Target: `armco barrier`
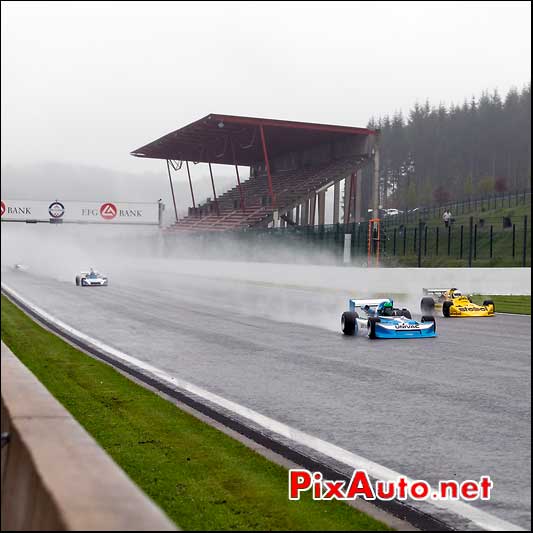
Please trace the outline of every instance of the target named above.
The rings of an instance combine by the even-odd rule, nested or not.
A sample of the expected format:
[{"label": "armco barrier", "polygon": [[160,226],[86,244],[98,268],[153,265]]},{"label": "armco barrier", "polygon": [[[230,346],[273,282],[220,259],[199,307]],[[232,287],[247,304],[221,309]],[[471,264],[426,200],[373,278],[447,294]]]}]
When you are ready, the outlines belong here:
[{"label": "armco barrier", "polygon": [[3,443],[1,458],[2,489],[1,494],[1,530],[119,530],[169,531],[177,529],[163,513],[126,475],[2,342],[1,347],[1,436],[8,435],[7,443]]}]

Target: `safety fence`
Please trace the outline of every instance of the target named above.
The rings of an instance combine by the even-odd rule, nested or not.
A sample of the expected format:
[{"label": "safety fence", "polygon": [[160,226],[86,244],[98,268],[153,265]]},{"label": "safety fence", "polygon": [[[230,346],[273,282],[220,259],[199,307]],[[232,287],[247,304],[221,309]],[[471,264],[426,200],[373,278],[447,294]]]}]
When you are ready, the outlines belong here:
[{"label": "safety fence", "polygon": [[318,226],[293,226],[284,228],[254,229],[233,234],[239,241],[267,245],[283,244],[296,247],[303,243],[310,249],[331,254],[336,257],[338,263],[359,263],[367,261],[370,253],[370,263],[375,264],[378,255],[382,266],[415,266],[424,267],[439,266],[443,267],[502,266],[531,266],[531,230],[529,217],[468,217],[467,222],[459,224],[427,224],[423,221],[413,224],[400,225],[392,227],[380,224],[379,239],[376,225],[369,226],[369,222]]},{"label": "safety fence", "polygon": [[528,215],[526,215],[514,220],[510,217],[490,218],[482,218],[470,216],[466,224],[428,225],[423,222],[391,228],[382,228],[380,242],[381,256],[392,262],[410,266],[531,266],[531,231]]},{"label": "safety fence", "polygon": [[476,213],[501,209],[508,209],[521,206],[531,205],[531,191],[528,190],[513,192],[495,193],[478,197],[474,197],[459,201],[450,202],[436,206],[429,206],[417,207],[413,209],[407,209],[398,213],[397,215],[387,216],[382,219],[382,225],[388,225],[409,224],[416,223],[420,220],[440,219],[446,210],[450,211],[453,217],[458,217]]}]

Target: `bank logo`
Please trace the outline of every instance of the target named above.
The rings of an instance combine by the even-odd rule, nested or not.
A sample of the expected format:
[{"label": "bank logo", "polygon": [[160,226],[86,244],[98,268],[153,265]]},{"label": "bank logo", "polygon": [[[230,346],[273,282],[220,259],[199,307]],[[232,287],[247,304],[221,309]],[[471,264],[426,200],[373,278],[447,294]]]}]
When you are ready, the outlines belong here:
[{"label": "bank logo", "polygon": [[64,214],[65,212],[65,208],[63,204],[57,201],[51,203],[48,210],[49,214],[52,218],[57,219],[61,218]]},{"label": "bank logo", "polygon": [[104,219],[109,220],[110,220],[116,217],[117,213],[117,207],[112,203],[104,203],[100,208],[100,214]]},{"label": "bank logo", "polygon": [[5,212],[6,208],[5,204],[2,200],[1,202],[1,207],[0,212],[1,210],[1,216],[3,216]]}]

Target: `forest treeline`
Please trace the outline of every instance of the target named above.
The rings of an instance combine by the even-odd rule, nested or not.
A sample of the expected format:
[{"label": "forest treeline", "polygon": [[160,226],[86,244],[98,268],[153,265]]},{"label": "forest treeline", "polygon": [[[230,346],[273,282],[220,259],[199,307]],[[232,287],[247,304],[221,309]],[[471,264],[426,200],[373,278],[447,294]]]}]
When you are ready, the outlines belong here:
[{"label": "forest treeline", "polygon": [[403,209],[421,205],[441,205],[449,201],[461,200],[496,193],[529,190],[531,181],[531,83],[521,90],[513,88],[503,97],[497,91],[485,92],[478,98],[473,97],[461,105],[433,106],[428,102],[424,104],[415,104],[406,117],[400,113],[371,120],[367,126],[381,130],[381,150],[380,165],[381,197],[383,206]]}]

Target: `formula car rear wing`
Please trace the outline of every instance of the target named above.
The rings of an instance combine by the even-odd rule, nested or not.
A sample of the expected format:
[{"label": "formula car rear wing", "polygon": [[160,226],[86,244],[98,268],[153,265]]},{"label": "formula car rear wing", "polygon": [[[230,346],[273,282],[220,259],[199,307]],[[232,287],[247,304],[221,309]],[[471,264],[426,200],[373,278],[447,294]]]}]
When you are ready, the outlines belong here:
[{"label": "formula car rear wing", "polygon": [[381,298],[379,299],[350,299],[349,302],[350,311],[353,312],[357,308],[362,308],[366,306],[373,307],[378,307],[381,303],[386,302],[392,302],[392,300],[388,298]]},{"label": "formula car rear wing", "polygon": [[451,290],[452,291],[457,289],[454,288],[423,288],[423,293],[426,295],[436,295],[440,296]]}]

